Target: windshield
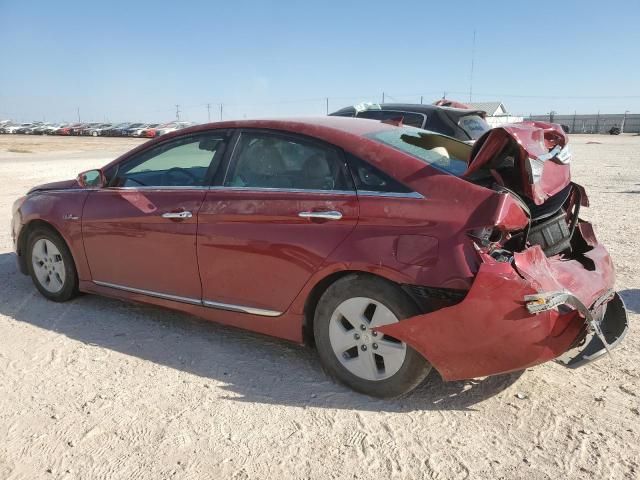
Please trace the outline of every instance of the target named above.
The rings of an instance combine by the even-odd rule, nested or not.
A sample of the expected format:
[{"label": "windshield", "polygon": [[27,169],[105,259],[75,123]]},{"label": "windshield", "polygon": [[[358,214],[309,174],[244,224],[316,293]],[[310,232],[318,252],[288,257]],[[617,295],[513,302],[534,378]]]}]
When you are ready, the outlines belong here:
[{"label": "windshield", "polygon": [[412,127],[401,127],[396,129],[380,131],[367,135],[367,137],[392,147],[419,159],[432,166],[457,176],[461,176],[466,170],[468,166],[467,161],[456,157],[452,150],[467,150],[463,143],[442,135]]},{"label": "windshield", "polygon": [[458,125],[469,135],[471,139],[476,140],[481,137],[484,133],[490,129],[490,127],[484,119],[477,115],[469,115],[460,118]]}]

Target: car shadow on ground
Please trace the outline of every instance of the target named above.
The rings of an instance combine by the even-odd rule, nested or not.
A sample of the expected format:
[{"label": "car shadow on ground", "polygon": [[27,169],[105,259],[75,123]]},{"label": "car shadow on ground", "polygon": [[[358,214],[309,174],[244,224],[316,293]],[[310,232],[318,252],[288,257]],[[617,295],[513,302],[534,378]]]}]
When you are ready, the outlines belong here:
[{"label": "car shadow on ground", "polygon": [[60,334],[89,346],[105,348],[201,377],[203,384],[212,383],[229,393],[223,398],[233,401],[311,407],[397,412],[421,410],[471,410],[479,402],[496,395],[513,385],[523,372],[466,381],[446,382],[433,370],[426,381],[410,394],[400,399],[380,400],[361,395],[333,382],[322,370],[314,349],[219,325],[165,309],[122,302],[92,295],[85,295],[63,304],[48,301],[37,292],[30,279],[17,271],[14,254],[0,254],[0,315]]},{"label": "car shadow on ground", "polygon": [[634,313],[640,313],[640,289],[627,289],[619,291],[619,293],[623,300],[625,305],[626,309]]}]

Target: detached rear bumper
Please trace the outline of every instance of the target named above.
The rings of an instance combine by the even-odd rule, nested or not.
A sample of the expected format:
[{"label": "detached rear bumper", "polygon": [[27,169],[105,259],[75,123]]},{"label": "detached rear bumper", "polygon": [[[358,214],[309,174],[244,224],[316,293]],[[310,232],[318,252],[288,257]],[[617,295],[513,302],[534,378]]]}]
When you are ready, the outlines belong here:
[{"label": "detached rear bumper", "polygon": [[[490,259],[482,264],[471,288],[463,301],[455,305],[379,328],[381,332],[402,340],[423,355],[439,372],[445,380],[456,380],[490,375],[524,369],[556,358],[565,365],[574,367],[599,357],[609,349],[618,345],[628,329],[626,312],[619,296],[613,292],[614,274],[612,262],[604,247],[597,244],[579,260],[546,257],[538,246],[514,255],[513,263],[497,262]],[[535,300],[550,294],[569,294],[556,304],[547,303],[547,308],[528,309]]]},{"label": "detached rear bumper", "polygon": [[626,335],[628,328],[628,321],[626,309],[622,298],[616,293],[612,291],[612,299],[594,312],[595,316],[590,313],[585,317],[590,326],[587,330],[585,337],[574,347],[556,359],[558,363],[570,368],[576,368],[599,358],[617,346]]}]

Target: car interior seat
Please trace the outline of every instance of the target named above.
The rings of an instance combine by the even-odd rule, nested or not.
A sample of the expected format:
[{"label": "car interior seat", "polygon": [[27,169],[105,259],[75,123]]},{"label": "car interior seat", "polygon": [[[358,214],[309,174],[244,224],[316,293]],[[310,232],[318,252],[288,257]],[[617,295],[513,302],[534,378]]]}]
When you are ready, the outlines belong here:
[{"label": "car interior seat", "polygon": [[319,153],[315,153],[305,160],[302,171],[304,180],[304,187],[308,189],[325,190],[334,188],[334,180],[325,155]]},{"label": "car interior seat", "polygon": [[290,180],[283,175],[285,169],[285,165],[281,155],[277,148],[272,145],[261,142],[252,145],[244,152],[243,157],[247,157],[239,164],[242,166],[240,175],[246,186],[264,187],[271,188],[287,188],[291,186]]}]

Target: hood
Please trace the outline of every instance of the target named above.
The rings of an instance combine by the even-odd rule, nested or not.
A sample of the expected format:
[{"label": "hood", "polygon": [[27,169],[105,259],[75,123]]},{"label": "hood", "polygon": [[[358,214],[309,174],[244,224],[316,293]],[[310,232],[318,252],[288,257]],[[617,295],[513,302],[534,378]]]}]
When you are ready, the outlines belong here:
[{"label": "hood", "polygon": [[570,169],[569,165],[571,157],[568,146],[568,138],[560,125],[542,122],[527,121],[491,129],[477,140],[472,150],[468,167],[462,177],[472,178],[484,175],[491,175],[498,183],[515,191],[531,200],[538,205],[544,203],[546,199],[562,190],[570,183]]},{"label": "hood", "polygon": [[68,180],[48,183],[39,185],[29,190],[27,194],[44,191],[59,190],[64,190],[69,189],[80,188],[76,180],[75,179],[71,180]]}]

